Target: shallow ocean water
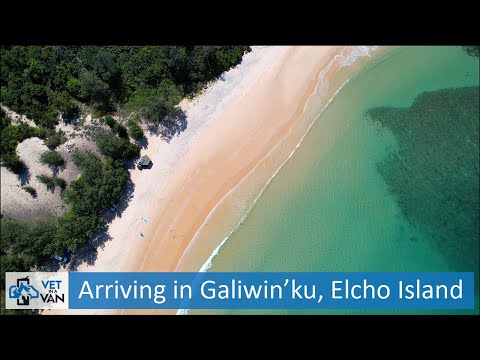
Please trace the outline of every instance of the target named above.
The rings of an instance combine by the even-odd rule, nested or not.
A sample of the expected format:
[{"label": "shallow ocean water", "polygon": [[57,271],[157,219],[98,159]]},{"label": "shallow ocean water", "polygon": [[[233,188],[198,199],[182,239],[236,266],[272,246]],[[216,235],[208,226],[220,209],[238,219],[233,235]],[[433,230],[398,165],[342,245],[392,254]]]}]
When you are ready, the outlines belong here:
[{"label": "shallow ocean water", "polygon": [[[474,271],[478,280],[478,225],[478,170],[478,100],[479,68],[478,58],[469,56],[459,47],[403,47],[376,63],[369,64],[347,84],[316,121],[300,147],[268,186],[244,221],[221,248],[209,271]],[[190,310],[190,314],[209,313],[243,314],[252,313],[296,314],[301,313],[334,314],[382,313],[473,313],[468,311],[437,311],[295,310],[222,310],[214,311]],[[432,131],[432,125],[423,119],[434,119],[438,116],[444,119],[434,127],[435,136],[428,136],[428,149],[443,151],[456,146],[458,156],[441,156],[433,159],[419,143],[421,131]],[[456,207],[449,210],[452,215],[460,211],[464,221],[450,217],[450,227],[431,220],[438,217],[438,209],[445,205]],[[460,180],[469,184],[468,192],[477,199],[464,208],[465,201],[458,201],[462,187]],[[431,187],[451,186],[447,197],[438,197]],[[427,98],[420,107],[412,106],[419,95],[431,91]],[[455,132],[449,120],[456,121],[463,116],[465,125]],[[472,144],[467,157],[465,143],[476,139],[469,131],[468,124],[475,131],[477,142]],[[453,102],[450,107],[441,106],[440,96],[447,96]],[[443,179],[434,183],[424,180],[434,175]],[[458,245],[463,238],[470,240],[468,246]],[[474,313],[478,313],[478,288]],[[460,172],[465,175],[460,179],[452,175]],[[469,106],[454,106],[465,100]],[[409,131],[416,131],[415,136],[408,136]],[[445,92],[434,92],[441,89],[451,89]],[[470,249],[477,249],[477,254],[472,254]],[[476,106],[477,114],[470,115]],[[462,114],[464,108],[470,112]],[[401,127],[397,121],[403,120]]]}]

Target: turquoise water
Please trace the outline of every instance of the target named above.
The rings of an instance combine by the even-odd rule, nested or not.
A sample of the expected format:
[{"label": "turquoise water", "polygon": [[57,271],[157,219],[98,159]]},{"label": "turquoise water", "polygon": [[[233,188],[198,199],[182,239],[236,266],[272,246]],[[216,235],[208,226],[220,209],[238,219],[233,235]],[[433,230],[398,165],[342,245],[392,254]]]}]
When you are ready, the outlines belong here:
[{"label": "turquoise water", "polygon": [[[382,125],[380,121],[367,115],[367,111],[380,107],[410,107],[420,93],[440,89],[479,86],[479,59],[467,55],[460,47],[406,47],[395,51],[389,56],[376,64],[370,64],[348,83],[317,120],[302,144],[269,185],[248,216],[220,250],[209,271],[454,271],[458,269],[458,255],[455,261],[433,241],[425,228],[408,220],[403,203],[399,202],[398,188],[394,187],[379,164],[394,164],[404,149],[402,139],[395,132],[397,128]],[[234,314],[247,313],[313,313],[313,311],[286,311],[282,310],[262,311],[229,310],[213,312]],[[349,310],[335,311],[323,310],[314,313],[372,313],[372,311]],[[453,313],[450,311],[416,311],[416,313]],[[478,169],[473,174],[478,197]],[[478,222],[478,206],[477,211],[470,214]],[[476,257],[476,276],[478,280],[478,254]],[[478,314],[478,288],[475,309]],[[208,311],[191,311],[193,315]],[[413,313],[409,310],[393,313]],[[376,313],[388,313],[384,309]]]}]

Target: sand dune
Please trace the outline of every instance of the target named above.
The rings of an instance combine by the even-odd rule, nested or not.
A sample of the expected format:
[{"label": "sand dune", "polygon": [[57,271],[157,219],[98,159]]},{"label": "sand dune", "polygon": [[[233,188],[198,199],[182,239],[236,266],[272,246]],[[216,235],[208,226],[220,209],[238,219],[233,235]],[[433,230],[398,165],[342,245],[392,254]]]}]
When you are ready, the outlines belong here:
[{"label": "sand dune", "polygon": [[[58,186],[52,191],[47,189],[35,176],[40,175],[53,176],[53,170],[46,165],[40,163],[40,157],[42,153],[49,150],[42,139],[35,137],[24,140],[17,145],[17,154],[27,167],[28,171],[23,173],[19,176],[4,167],[1,167],[0,187],[1,191],[1,215],[14,219],[33,222],[34,221],[63,213],[67,208],[61,197],[61,190]],[[82,127],[76,127],[69,125],[58,124],[56,129],[64,132],[68,140],[55,149],[65,160],[65,165],[56,169],[56,176],[65,179],[68,185],[80,175],[80,169],[73,163],[72,156],[75,151],[97,151],[96,145],[90,134],[93,128],[101,126],[100,121],[92,121],[91,116],[87,116]],[[36,127],[35,123],[24,116],[20,116],[6,107],[2,106],[12,120],[12,125],[17,125],[22,121],[31,126]],[[25,186],[31,186],[38,192],[35,198],[21,188]]]}]

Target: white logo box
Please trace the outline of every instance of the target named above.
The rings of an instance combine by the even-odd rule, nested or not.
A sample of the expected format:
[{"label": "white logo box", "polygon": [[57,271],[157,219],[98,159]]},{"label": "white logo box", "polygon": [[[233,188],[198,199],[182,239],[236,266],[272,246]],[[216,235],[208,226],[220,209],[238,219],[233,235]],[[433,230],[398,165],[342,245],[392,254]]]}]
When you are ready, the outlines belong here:
[{"label": "white logo box", "polygon": [[69,300],[68,293],[68,272],[6,272],[5,296],[6,298],[5,304],[6,309],[68,309],[68,304]]}]

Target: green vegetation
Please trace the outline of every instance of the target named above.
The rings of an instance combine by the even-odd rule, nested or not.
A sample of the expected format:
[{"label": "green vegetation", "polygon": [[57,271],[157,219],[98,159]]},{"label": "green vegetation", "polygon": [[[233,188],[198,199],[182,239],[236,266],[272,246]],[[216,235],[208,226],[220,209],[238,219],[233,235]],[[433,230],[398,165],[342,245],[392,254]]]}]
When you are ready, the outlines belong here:
[{"label": "green vegetation", "polygon": [[10,121],[4,111],[0,108],[1,123],[0,121],[1,137],[1,153],[2,155],[15,153],[17,144],[24,140],[36,136],[41,137],[42,134],[40,133],[39,129],[30,126],[24,123],[19,123],[21,124],[15,126],[11,125]]},{"label": "green vegetation", "polygon": [[3,285],[4,281],[5,272],[10,271],[27,271],[32,268],[42,269],[44,264],[53,256],[63,250],[61,245],[55,235],[58,231],[58,219],[51,219],[40,221],[34,224],[23,223],[9,219],[1,218],[0,227],[2,235],[1,248],[0,247],[2,271],[0,275]]},{"label": "green vegetation", "polygon": [[112,116],[110,115],[108,115],[103,118],[103,119],[106,124],[111,128],[113,128],[113,127],[116,123],[116,122]]},{"label": "green vegetation", "polygon": [[136,140],[140,140],[144,135],[144,133],[138,122],[132,119],[131,118],[128,122],[128,127],[129,133],[132,138]]},{"label": "green vegetation", "polygon": [[60,166],[64,164],[64,160],[60,154],[58,152],[54,151],[45,151],[40,157],[40,162],[43,164],[49,165],[51,167],[55,167]]},{"label": "green vegetation", "polygon": [[82,172],[80,178],[73,182],[65,192],[64,198],[69,207],[68,212],[59,219],[60,225],[57,235],[61,242],[69,251],[76,252],[80,251],[86,247],[90,238],[97,232],[101,224],[101,215],[115,202],[120,198],[124,187],[128,179],[128,173],[123,167],[122,163],[108,158],[103,163],[92,153],[76,153],[74,156],[74,163],[81,168]]},{"label": "green vegetation", "polygon": [[126,106],[132,111],[134,111],[142,117],[154,123],[158,123],[166,117],[173,115],[175,109],[175,105],[182,99],[182,93],[180,89],[171,82],[163,82],[161,88],[141,87],[133,93]]},{"label": "green vegetation", "polygon": [[61,51],[58,47],[22,46],[7,46],[2,48],[2,53],[0,67],[0,77],[2,102],[18,113],[23,114],[34,120],[37,125],[49,128],[53,127],[58,121],[55,97],[56,93],[61,93],[70,77],[77,71],[74,63],[62,56]]},{"label": "green vegetation", "polygon": [[56,183],[55,179],[43,174],[39,175],[37,175],[36,178],[42,183],[46,185],[47,189],[52,190],[55,188]]},{"label": "green vegetation", "polygon": [[57,177],[53,180],[55,180],[56,185],[60,187],[63,191],[65,189],[67,185],[66,180],[62,178]]},{"label": "green vegetation", "polygon": [[60,145],[66,142],[67,138],[64,136],[62,132],[54,132],[50,135],[49,135],[45,141],[45,145],[51,150],[55,149]]},{"label": "green vegetation", "polygon": [[24,163],[19,157],[18,155],[14,154],[4,154],[6,155],[2,155],[2,165],[6,167],[12,171],[13,172],[17,174],[21,173],[26,167]]},{"label": "green vegetation", "polygon": [[226,70],[239,63],[245,51],[250,49],[245,46],[67,46],[3,46],[0,64],[0,77],[2,102],[18,113],[25,114],[41,127],[52,128],[58,121],[60,112],[64,118],[72,117],[78,110],[77,103],[85,103],[101,113],[107,113],[128,103],[128,107],[137,112],[148,120],[157,122],[170,113],[181,98],[193,94]]},{"label": "green vegetation", "polygon": [[126,127],[121,124],[117,122],[113,127],[112,129],[116,135],[117,134],[120,138],[128,139],[128,133]]},{"label": "green vegetation", "polygon": [[131,143],[127,140],[118,137],[108,131],[102,130],[98,130],[96,134],[96,142],[99,149],[102,154],[111,158],[115,160],[121,160],[125,161],[140,155],[140,148],[136,145]]},{"label": "green vegetation", "polygon": [[116,121],[112,116],[108,115],[101,119],[111,128],[113,132],[119,136],[121,138],[128,139],[128,133],[126,128],[121,124]]},{"label": "green vegetation", "polygon": [[77,153],[74,156],[74,163],[82,169],[82,176],[71,184],[65,195],[65,201],[70,205],[70,209],[76,213],[85,216],[95,214],[100,214],[106,210],[121,197],[123,187],[128,179],[128,173],[123,167],[122,162],[108,158],[103,163],[92,153]]},{"label": "green vegetation", "polygon": [[52,190],[57,186],[58,186],[63,190],[65,189],[67,185],[66,181],[62,178],[56,177],[50,177],[46,175],[42,174],[37,176],[37,178],[39,181],[47,186],[47,189]]},{"label": "green vegetation", "polygon": [[24,188],[23,186],[23,189],[35,198],[37,196],[37,192],[36,191],[33,187],[29,186],[25,186]]},{"label": "green vegetation", "polygon": [[41,137],[42,135],[40,130],[23,123],[16,126],[12,125],[5,112],[0,107],[0,156],[1,164],[9,169],[13,172],[18,174],[24,170],[25,165],[16,153],[16,148],[19,143],[28,138],[37,136]]}]

